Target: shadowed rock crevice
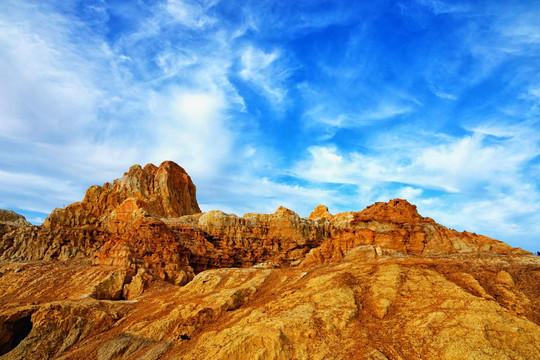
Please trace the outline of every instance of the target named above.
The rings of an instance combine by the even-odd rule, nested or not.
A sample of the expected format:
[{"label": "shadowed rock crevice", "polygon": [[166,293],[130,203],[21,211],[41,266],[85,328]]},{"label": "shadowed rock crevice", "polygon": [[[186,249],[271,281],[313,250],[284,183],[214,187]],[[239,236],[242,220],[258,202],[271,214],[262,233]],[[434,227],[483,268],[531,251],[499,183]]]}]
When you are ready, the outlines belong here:
[{"label": "shadowed rock crevice", "polygon": [[19,345],[30,333],[32,329],[33,325],[31,319],[31,315],[27,315],[11,322],[6,322],[0,325],[0,356],[8,353]]}]

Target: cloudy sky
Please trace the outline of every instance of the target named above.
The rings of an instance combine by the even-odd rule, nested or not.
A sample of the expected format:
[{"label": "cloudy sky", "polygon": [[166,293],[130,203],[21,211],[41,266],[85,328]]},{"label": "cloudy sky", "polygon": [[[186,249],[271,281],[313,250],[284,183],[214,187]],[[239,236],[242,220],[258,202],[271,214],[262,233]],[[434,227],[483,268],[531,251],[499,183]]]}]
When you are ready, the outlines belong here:
[{"label": "cloudy sky", "polygon": [[132,165],[174,160],[186,169],[196,184],[202,210],[218,209],[240,215],[246,212],[272,212],[281,204],[306,217],[317,204],[327,204],[332,213],[361,209],[376,201],[404,198],[417,205],[420,213],[452,228],[485,234],[532,251],[540,250],[540,3],[536,1],[441,1],[437,0],[395,1],[314,1],[70,0],[1,0],[0,5],[0,206],[24,214],[31,222],[40,223],[52,209],[83,199],[85,188],[118,178]]}]

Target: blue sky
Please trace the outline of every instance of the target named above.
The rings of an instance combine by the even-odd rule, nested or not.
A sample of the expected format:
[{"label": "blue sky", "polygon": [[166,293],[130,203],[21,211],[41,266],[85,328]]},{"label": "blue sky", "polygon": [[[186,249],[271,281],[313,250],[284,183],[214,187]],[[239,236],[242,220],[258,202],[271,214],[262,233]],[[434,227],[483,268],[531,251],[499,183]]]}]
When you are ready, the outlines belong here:
[{"label": "blue sky", "polygon": [[82,199],[87,187],[120,177],[133,164],[174,160],[186,169],[196,184],[202,210],[218,209],[241,215],[246,212],[272,212],[281,204],[306,217],[317,204],[326,204],[332,213],[361,209],[374,202],[400,197],[417,205],[420,213],[452,228],[484,234],[533,251],[540,250],[540,5],[537,1],[262,1],[183,1],[179,0],[53,1],[4,0],[0,2],[0,208],[13,209],[39,224],[51,210]]}]

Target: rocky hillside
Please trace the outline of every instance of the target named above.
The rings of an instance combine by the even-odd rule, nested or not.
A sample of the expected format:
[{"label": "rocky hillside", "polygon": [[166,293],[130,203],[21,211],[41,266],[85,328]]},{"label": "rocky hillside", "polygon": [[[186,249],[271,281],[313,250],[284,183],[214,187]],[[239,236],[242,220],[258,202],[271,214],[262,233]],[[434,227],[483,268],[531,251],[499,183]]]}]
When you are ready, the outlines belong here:
[{"label": "rocky hillside", "polygon": [[242,217],[217,211],[200,212],[190,175],[172,161],[159,165],[133,166],[122,178],[88,189],[83,200],[52,212],[41,227],[19,222],[0,232],[0,359],[421,359],[540,359],[540,258],[491,238],[467,232],[456,232],[418,214],[415,206],[401,199],[374,204],[362,211],[331,215],[325,206],[318,206],[307,219],[282,206],[272,214],[246,214]]},{"label": "rocky hillside", "polygon": [[0,209],[0,238],[4,234],[13,230],[17,228],[32,225],[25,218],[25,217],[10,210],[6,210]]}]

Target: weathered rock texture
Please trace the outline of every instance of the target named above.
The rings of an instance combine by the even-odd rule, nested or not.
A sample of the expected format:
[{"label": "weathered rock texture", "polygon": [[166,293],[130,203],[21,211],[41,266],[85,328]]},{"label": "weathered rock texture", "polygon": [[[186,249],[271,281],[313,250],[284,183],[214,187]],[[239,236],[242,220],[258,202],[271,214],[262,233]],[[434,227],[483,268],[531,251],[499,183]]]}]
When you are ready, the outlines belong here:
[{"label": "weathered rock texture", "polygon": [[182,286],[194,277],[193,271],[189,264],[190,251],[179,242],[176,234],[160,220],[147,218],[136,222],[128,233],[110,240],[95,254],[93,264],[97,265],[114,266],[130,269],[133,274],[140,269],[148,270],[159,278]]},{"label": "weathered rock texture", "polygon": [[281,207],[273,214],[247,214],[241,217],[215,210],[201,214],[195,198],[195,187],[183,169],[170,161],[160,165],[134,166],[121,179],[88,189],[83,201],[54,211],[42,226],[13,226],[0,237],[0,359],[465,359],[540,359],[540,257],[484,236],[452,230],[418,214],[416,207],[401,199],[375,204],[362,211],[331,215],[325,206],[318,206],[308,218],[302,218],[290,210]]},{"label": "weathered rock texture", "polygon": [[17,227],[32,225],[25,219],[25,217],[10,210],[8,210],[0,209],[0,224],[11,225]]},{"label": "weathered rock texture", "polygon": [[10,210],[0,209],[0,238],[4,234],[14,230],[20,227],[28,226],[32,225],[25,218],[25,217]]},{"label": "weathered rock texture", "polygon": [[89,256],[99,249],[108,238],[109,234],[98,229],[51,228],[35,226],[28,226],[19,228],[3,236],[0,242],[0,260],[25,261],[54,260],[52,259],[66,260],[78,257],[85,257]]},{"label": "weathered rock texture", "polygon": [[385,203],[376,203],[359,212],[349,212],[331,215],[326,207],[319,205],[309,217],[316,223],[326,228],[330,234],[327,240],[319,247],[312,250],[305,259],[304,265],[311,265],[331,261],[339,261],[348,250],[363,245],[372,245],[409,254],[427,254],[474,253],[529,254],[521,249],[511,247],[503,242],[484,236],[468,232],[458,232],[438,224],[432,219],[419,215],[415,206],[402,199],[395,199]]},{"label": "weathered rock texture", "polygon": [[55,209],[42,225],[48,227],[69,226],[73,227],[88,226],[110,227],[116,232],[124,228],[116,223],[129,224],[144,216],[165,217],[175,217],[200,212],[196,199],[196,189],[191,179],[184,169],[169,160],[157,167],[150,163],[143,168],[138,165],[133,165],[123,177],[110,183],[106,183],[102,186],[93,186],[88,189],[83,200],[68,206],[64,209]]},{"label": "weathered rock texture", "polygon": [[31,322],[31,328],[20,343],[0,359],[194,359],[324,359],[536,359],[540,354],[540,297],[539,293],[540,263],[532,256],[451,255],[440,257],[405,255],[364,245],[349,251],[341,262],[303,269],[299,268],[262,269],[257,267],[217,269],[201,272],[183,288],[159,281],[152,281],[136,302],[97,300],[84,295],[93,291],[92,284],[121,291],[122,275],[116,281],[106,267],[85,266],[73,260],[61,263],[5,264],[0,282],[0,321],[6,334],[4,343],[12,343],[15,325]]}]

